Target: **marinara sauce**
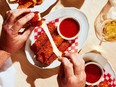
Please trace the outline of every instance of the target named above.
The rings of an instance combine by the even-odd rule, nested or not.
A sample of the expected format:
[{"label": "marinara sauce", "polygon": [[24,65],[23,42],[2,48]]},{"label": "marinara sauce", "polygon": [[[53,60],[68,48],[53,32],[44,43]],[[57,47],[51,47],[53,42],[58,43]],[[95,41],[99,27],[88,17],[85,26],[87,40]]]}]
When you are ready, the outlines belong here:
[{"label": "marinara sauce", "polygon": [[102,71],[97,65],[93,64],[89,64],[85,67],[86,77],[86,81],[90,83],[95,83],[96,82],[100,79],[102,75]]},{"label": "marinara sauce", "polygon": [[72,18],[67,18],[65,19],[61,22],[59,27],[60,29],[59,30],[62,35],[67,38],[71,38],[78,34],[79,30],[80,30],[80,26],[78,22]]}]

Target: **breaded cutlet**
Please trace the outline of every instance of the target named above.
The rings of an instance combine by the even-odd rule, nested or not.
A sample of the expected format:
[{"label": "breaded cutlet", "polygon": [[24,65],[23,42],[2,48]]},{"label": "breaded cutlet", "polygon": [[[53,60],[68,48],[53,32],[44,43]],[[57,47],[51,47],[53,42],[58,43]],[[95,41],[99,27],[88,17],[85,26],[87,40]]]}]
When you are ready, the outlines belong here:
[{"label": "breaded cutlet", "polygon": [[[48,38],[45,32],[43,32],[40,36],[34,43],[31,47],[31,49],[35,54],[40,50],[38,49],[42,49],[40,48],[45,44],[48,39]],[[55,24],[53,23],[51,23],[47,25],[49,30],[51,34],[56,30]]]},{"label": "breaded cutlet", "polygon": [[[67,41],[64,40],[60,46],[59,45],[59,50],[63,53],[71,44]],[[47,60],[43,62],[45,66],[46,65],[50,65],[53,61],[57,59],[57,56],[53,53]],[[64,55],[65,54],[61,55],[64,56]]]},{"label": "breaded cutlet", "polygon": [[[36,59],[42,62],[46,61],[53,53],[52,45],[51,44],[49,40],[48,39],[44,46],[40,49],[36,55]],[[63,37],[62,39],[60,35],[57,34],[59,33],[54,32],[52,35],[52,37],[57,47],[59,47],[63,41]]]}]

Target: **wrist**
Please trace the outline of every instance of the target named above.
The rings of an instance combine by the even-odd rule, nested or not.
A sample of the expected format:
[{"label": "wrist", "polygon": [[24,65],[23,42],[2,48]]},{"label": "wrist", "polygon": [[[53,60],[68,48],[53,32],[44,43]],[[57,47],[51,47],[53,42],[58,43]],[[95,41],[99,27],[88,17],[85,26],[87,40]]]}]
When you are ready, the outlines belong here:
[{"label": "wrist", "polygon": [[0,43],[0,52],[2,52],[2,53],[7,55],[11,55],[11,53],[7,50],[9,49],[5,49],[7,48],[2,46],[2,48]]},{"label": "wrist", "polygon": [[3,50],[0,50],[0,68],[9,57],[10,59],[11,54]]},{"label": "wrist", "polygon": [[2,55],[4,57],[10,57],[12,55],[8,52],[0,49],[0,57]]}]

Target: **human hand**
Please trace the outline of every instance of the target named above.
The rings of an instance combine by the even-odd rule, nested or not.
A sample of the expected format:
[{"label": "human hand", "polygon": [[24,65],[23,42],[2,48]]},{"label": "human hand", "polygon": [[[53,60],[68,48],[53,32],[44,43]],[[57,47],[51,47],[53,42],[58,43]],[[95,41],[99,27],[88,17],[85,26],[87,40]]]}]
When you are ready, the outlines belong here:
[{"label": "human hand", "polygon": [[83,59],[79,57],[78,53],[71,53],[73,54],[68,54],[66,59],[66,57],[61,58],[60,62],[61,60],[61,63],[60,70],[57,78],[59,87],[85,87],[86,75],[84,69],[85,71],[85,64],[84,66],[85,63]]},{"label": "human hand", "polygon": [[[34,17],[34,13],[31,13],[30,9],[18,9],[14,10],[11,10],[6,12],[6,17],[3,23],[1,36],[0,39],[0,49],[1,49],[11,54],[15,53],[17,51],[22,47],[29,36],[31,32],[33,29],[33,27],[29,27],[24,30],[24,32],[20,33],[19,32],[24,25],[28,22]],[[26,13],[23,17],[22,14],[23,14]]]}]

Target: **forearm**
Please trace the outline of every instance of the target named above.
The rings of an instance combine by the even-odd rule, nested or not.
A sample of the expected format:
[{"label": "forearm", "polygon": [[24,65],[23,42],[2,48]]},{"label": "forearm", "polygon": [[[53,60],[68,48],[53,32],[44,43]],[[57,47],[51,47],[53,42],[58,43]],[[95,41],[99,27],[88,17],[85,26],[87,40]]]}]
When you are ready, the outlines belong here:
[{"label": "forearm", "polygon": [[10,53],[7,52],[3,50],[0,50],[0,69],[5,62],[10,56]]}]

